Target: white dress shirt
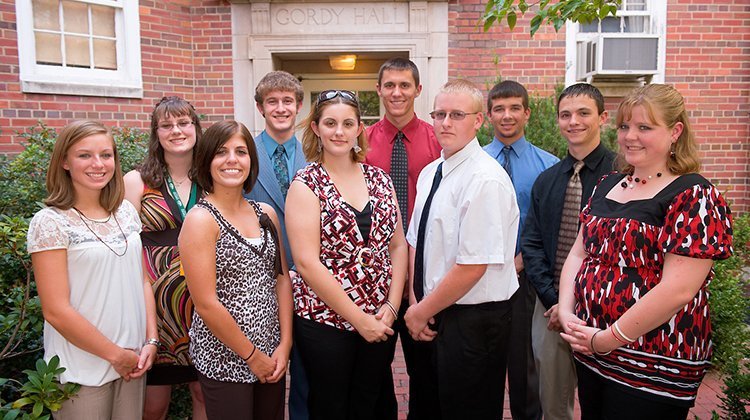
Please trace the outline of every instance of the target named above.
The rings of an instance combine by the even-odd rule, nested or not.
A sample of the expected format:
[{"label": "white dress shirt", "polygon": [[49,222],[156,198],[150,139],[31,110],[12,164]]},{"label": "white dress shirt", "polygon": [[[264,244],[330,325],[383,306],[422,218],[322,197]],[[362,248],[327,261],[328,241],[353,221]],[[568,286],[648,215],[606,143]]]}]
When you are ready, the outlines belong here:
[{"label": "white dress shirt", "polygon": [[421,172],[418,180],[415,206],[407,236],[407,243],[416,248],[418,226],[424,205],[431,188],[434,176],[440,162],[444,162],[442,180],[433,198],[425,234],[424,295],[429,295],[437,287],[454,264],[488,264],[488,269],[470,291],[455,303],[460,304],[472,304],[508,300],[518,288],[514,259],[519,219],[519,211],[514,190],[510,178],[497,161],[485,153],[475,138],[461,150],[446,160],[442,157],[426,166]]}]

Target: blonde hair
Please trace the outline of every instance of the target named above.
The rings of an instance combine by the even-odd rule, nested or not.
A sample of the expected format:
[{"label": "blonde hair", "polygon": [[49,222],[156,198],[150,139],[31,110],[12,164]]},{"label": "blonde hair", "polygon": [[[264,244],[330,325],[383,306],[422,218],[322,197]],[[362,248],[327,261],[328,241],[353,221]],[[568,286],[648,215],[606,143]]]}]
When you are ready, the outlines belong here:
[{"label": "blonde hair", "polygon": [[[663,125],[672,130],[678,122],[683,124],[682,132],[671,148],[674,154],[667,159],[667,167],[673,174],[680,175],[690,173],[696,173],[700,171],[700,164],[693,132],[690,124],[682,95],[671,86],[663,84],[650,84],[633,90],[619,105],[616,120],[616,126],[619,127],[623,121],[631,118],[632,110],[635,106],[642,106],[651,122],[655,124]],[[619,152],[616,163],[616,168],[622,173],[632,173],[634,168],[624,160],[623,154]]]},{"label": "blonde hair", "polygon": [[115,172],[110,180],[100,193],[99,202],[104,209],[110,212],[117,211],[124,198],[125,190],[120,160],[113,137],[110,130],[100,122],[89,120],[79,120],[71,123],[64,127],[60,133],[54,146],[46,179],[46,185],[49,195],[43,202],[48,206],[53,206],[65,210],[74,206],[76,199],[75,191],[69,171],[63,168],[69,149],[77,143],[87,137],[102,134],[108,137],[112,143],[114,158]]},{"label": "blonde hair", "polygon": [[[339,104],[344,104],[352,107],[355,111],[358,124],[361,124],[361,114],[359,108],[358,103],[346,99],[340,95],[322,102],[316,101],[309,114],[298,127],[304,129],[302,141],[302,146],[305,157],[308,162],[322,162],[323,158],[323,153],[321,141],[312,128],[312,122],[319,124],[321,119],[323,110],[330,105]],[[368,144],[366,136],[366,130],[363,129],[357,138],[357,144],[361,149],[359,152],[351,151],[352,159],[357,162],[364,162],[368,149]]]},{"label": "blonde hair", "polygon": [[484,97],[480,89],[473,83],[464,79],[455,79],[447,82],[440,88],[438,94],[465,94],[471,97],[474,108],[473,112],[483,112]]}]

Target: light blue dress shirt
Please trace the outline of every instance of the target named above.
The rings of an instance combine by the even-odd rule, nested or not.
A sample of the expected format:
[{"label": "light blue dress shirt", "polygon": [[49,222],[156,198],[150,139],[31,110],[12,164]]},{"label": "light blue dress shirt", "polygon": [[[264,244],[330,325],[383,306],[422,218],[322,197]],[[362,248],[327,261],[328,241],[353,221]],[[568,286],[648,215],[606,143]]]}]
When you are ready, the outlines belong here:
[{"label": "light blue dress shirt", "polygon": [[[511,178],[515,191],[520,212],[519,229],[519,240],[530,205],[531,188],[539,174],[559,161],[557,157],[529,143],[523,136],[511,145],[510,157],[511,161]],[[485,151],[502,165],[506,164],[503,149],[505,145],[495,137],[492,142],[484,147]],[[518,241],[515,253],[519,252]]]},{"label": "light blue dress shirt", "polygon": [[[296,148],[297,141],[295,134],[291,138],[282,143],[286,153],[286,161],[288,169],[289,182],[291,183],[291,181],[295,175],[294,167]],[[277,143],[265,130],[259,134],[259,135],[267,153],[273,163],[273,155],[279,143]]]}]

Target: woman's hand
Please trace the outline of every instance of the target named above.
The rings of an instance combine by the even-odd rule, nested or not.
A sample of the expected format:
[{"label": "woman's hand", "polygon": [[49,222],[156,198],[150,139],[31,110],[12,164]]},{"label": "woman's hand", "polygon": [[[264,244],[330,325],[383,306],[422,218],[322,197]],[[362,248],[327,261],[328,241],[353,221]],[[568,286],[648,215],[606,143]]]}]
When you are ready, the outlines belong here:
[{"label": "woman's hand", "polygon": [[268,377],[274,373],[276,365],[275,361],[264,353],[256,348],[254,354],[246,362],[248,366],[262,384],[268,382]]},{"label": "woman's hand", "polygon": [[137,367],[139,362],[139,357],[135,350],[120,348],[114,356],[109,362],[116,371],[125,381],[129,381],[133,377],[132,374]]},{"label": "woman's hand", "polygon": [[[611,334],[604,330],[572,322],[568,324],[568,333],[562,332],[560,336],[569,343],[574,351],[587,355],[598,354],[605,354],[619,347],[619,343],[613,339],[609,339]],[[593,338],[595,334],[599,334],[594,339]]]},{"label": "woman's hand", "polygon": [[394,334],[393,330],[381,320],[377,319],[375,315],[363,314],[358,323],[354,326],[358,333],[367,341],[371,343],[375,342],[386,341],[388,337]]},{"label": "woman's hand", "polygon": [[156,345],[152,344],[146,344],[141,350],[138,361],[137,367],[131,373],[131,378],[138,378],[142,376],[151,368],[155,359],[156,359],[157,349]]},{"label": "woman's hand", "polygon": [[571,324],[581,325],[585,326],[586,322],[577,317],[574,313],[563,309],[562,307],[558,306],[557,311],[558,321],[563,331],[568,334],[572,334],[570,327]]},{"label": "woman's hand", "polygon": [[394,315],[392,310],[385,303],[375,316],[375,320],[376,319],[382,322],[387,326],[392,328],[394,322],[395,322],[396,318]]},{"label": "woman's hand", "polygon": [[275,368],[272,374],[266,378],[268,383],[276,383],[283,377],[286,372],[288,364],[289,358],[289,349],[282,349],[280,345],[273,353],[271,356],[271,360],[275,363]]}]

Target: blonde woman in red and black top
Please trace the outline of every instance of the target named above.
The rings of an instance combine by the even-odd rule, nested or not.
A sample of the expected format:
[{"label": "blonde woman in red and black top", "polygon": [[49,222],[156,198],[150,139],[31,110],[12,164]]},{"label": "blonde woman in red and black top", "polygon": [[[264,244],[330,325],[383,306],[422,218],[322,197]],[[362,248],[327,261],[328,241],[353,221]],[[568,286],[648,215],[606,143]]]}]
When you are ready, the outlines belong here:
[{"label": "blonde woman in red and black top", "polygon": [[581,230],[563,268],[560,287],[560,319],[565,331],[562,335],[575,351],[582,419],[685,419],[694,403],[701,380],[709,367],[712,349],[707,287],[713,276],[712,260],[728,258],[732,252],[731,212],[717,188],[698,174],[699,163],[682,96],[673,87],[655,84],[636,89],[620,105],[617,116],[620,172],[604,176],[581,215]]},{"label": "blonde woman in red and black top", "polygon": [[294,341],[300,352],[310,386],[308,404],[311,419],[375,419],[375,404],[382,387],[393,387],[382,374],[389,364],[390,349],[396,340],[391,327],[397,314],[406,277],[407,251],[397,203],[390,178],[380,169],[363,163],[367,146],[356,97],[350,91],[323,91],[304,124],[303,151],[310,164],[298,173],[289,188],[286,209],[298,209],[293,217],[286,220],[295,264],[300,277],[293,281],[295,306]]}]

